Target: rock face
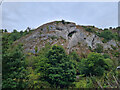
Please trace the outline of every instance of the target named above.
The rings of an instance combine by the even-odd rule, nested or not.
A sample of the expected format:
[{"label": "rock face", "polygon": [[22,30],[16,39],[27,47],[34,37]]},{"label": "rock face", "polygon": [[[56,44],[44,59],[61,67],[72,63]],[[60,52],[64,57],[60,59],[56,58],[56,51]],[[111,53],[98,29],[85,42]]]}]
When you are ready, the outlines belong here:
[{"label": "rock face", "polygon": [[[24,44],[25,51],[28,52],[34,52],[35,45],[36,46],[38,46],[38,50],[40,50],[40,48],[44,47],[47,42],[48,42],[52,45],[56,44],[56,43],[61,45],[65,47],[63,48],[66,48],[68,52],[72,51],[74,48],[75,46],[77,50],[77,45],[81,44],[80,45],[80,47],[84,47],[85,49],[84,48],[83,52],[89,51],[88,47],[92,47],[90,48],[94,49],[96,48],[96,44],[98,43],[104,46],[103,47],[106,51],[108,48],[111,49],[113,48],[111,46],[117,47],[117,42],[116,44],[115,40],[112,40],[106,43],[103,43],[101,38],[99,37],[94,33],[88,32],[80,26],[76,25],[76,24],[71,22],[67,23],[59,22],[61,21],[57,22],[59,21],[53,21],[55,22],[48,23],[43,25],[39,27],[35,30],[34,31],[34,32],[28,35],[27,35],[16,42],[20,42]],[[82,51],[82,48],[81,49]]]}]

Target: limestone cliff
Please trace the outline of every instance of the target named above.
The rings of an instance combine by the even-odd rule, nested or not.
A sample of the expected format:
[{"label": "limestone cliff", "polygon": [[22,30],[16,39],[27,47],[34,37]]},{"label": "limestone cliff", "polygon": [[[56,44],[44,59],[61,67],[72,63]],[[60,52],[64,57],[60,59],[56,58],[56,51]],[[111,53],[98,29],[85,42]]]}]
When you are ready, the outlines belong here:
[{"label": "limestone cliff", "polygon": [[[109,42],[104,43],[102,42],[103,38],[99,37],[96,33],[92,32],[86,31],[84,27],[86,26],[84,26],[76,25],[76,24],[72,22],[59,21],[55,21],[43,25],[34,30],[31,34],[29,34],[15,42],[18,43],[23,43],[25,51],[26,52],[30,52],[34,53],[34,49],[37,45],[39,51],[43,46],[44,48],[45,44],[49,42],[52,45],[57,44],[61,45],[65,48],[68,53],[74,50],[76,50],[79,54],[83,53],[82,54],[91,52],[90,49],[90,47],[93,51],[96,47],[96,46],[98,43],[102,45],[104,50],[113,49],[112,46],[118,48],[118,41],[117,41],[113,39],[108,41]],[[93,29],[97,32],[100,31],[99,29],[94,27]],[[89,26],[87,27],[91,27],[93,26]]]}]

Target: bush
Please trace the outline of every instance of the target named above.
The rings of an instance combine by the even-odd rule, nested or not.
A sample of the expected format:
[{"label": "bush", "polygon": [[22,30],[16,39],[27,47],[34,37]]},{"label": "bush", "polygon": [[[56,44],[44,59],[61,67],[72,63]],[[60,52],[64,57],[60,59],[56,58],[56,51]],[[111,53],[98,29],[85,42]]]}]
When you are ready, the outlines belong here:
[{"label": "bush", "polygon": [[94,88],[94,86],[93,82],[91,78],[88,78],[86,79],[82,77],[81,81],[80,79],[79,82],[75,82],[75,88]]},{"label": "bush", "polygon": [[103,54],[103,55],[105,59],[108,58],[110,58],[110,56],[106,53]]},{"label": "bush", "polygon": [[107,65],[104,67],[107,69],[111,69],[114,65],[113,66],[113,61],[109,58],[108,58],[104,59],[104,60]]},{"label": "bush", "polygon": [[103,75],[105,68],[106,70],[106,65],[107,65],[104,60],[104,58],[101,54],[97,53],[93,53],[95,52],[91,53],[90,53],[87,58],[81,60],[79,68],[82,75],[83,74],[86,76],[94,75],[99,76]]},{"label": "bush", "polygon": [[108,41],[114,38],[114,36],[110,30],[103,30],[105,31],[101,32],[99,36],[102,37]]},{"label": "bush", "polygon": [[78,54],[74,51],[71,53],[69,54],[71,55],[69,55],[72,61],[73,60],[74,60],[78,62],[80,61],[80,58]]},{"label": "bush", "polygon": [[65,20],[60,21],[64,24],[65,24]]},{"label": "bush", "polygon": [[42,76],[45,81],[50,82],[48,83],[52,86],[50,87],[59,88],[65,88],[71,85],[73,81],[74,83],[76,76],[76,72],[73,64],[70,60],[68,56],[65,52],[63,48],[60,46],[55,45],[53,46],[52,47],[50,50],[49,49],[45,56],[41,58],[40,56],[40,60],[37,65],[37,74],[38,72],[42,73]]},{"label": "bush", "polygon": [[103,51],[103,46],[101,44],[97,43],[96,46],[95,51],[98,53],[102,53]]},{"label": "bush", "polygon": [[102,40],[103,43],[107,43],[109,41],[105,39]]},{"label": "bush", "polygon": [[26,86],[26,82],[23,81],[26,79],[25,75],[26,77],[26,72],[25,68],[26,68],[24,59],[25,57],[25,55],[23,53],[22,45],[18,45],[16,46],[15,47],[11,49],[11,48],[7,50],[5,54],[3,54],[2,68],[3,70],[2,75],[3,73],[2,78],[2,87],[5,88],[25,88]]},{"label": "bush", "polygon": [[49,26],[47,26],[47,29],[49,33]]},{"label": "bush", "polygon": [[89,32],[93,32],[94,31],[90,28],[86,28],[85,30]]}]

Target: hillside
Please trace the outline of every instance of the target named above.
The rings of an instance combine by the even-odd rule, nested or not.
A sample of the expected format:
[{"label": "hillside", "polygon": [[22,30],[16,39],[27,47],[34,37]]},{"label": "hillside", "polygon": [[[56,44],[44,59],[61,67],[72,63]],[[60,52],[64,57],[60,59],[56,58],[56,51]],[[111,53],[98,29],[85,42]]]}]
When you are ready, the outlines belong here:
[{"label": "hillside", "polygon": [[[84,26],[76,25],[75,23],[71,22],[65,22],[64,20],[62,21],[56,21],[44,24],[45,25],[42,25],[36,29],[31,33],[21,38],[14,43],[23,43],[25,52],[28,52],[35,53],[35,47],[38,47],[38,52],[40,49],[40,48],[44,47],[46,43],[49,43],[51,45],[58,44],[63,46],[67,53],[69,53],[73,51],[78,51],[76,52],[80,55],[78,56],[84,55],[86,56],[91,52],[96,50],[96,47],[98,50],[101,46],[103,50],[102,49],[101,53],[107,53],[111,54],[114,50],[114,52],[118,52],[119,42],[117,39],[118,39],[118,34],[116,29],[104,30],[96,28],[97,27],[91,26]],[[107,34],[103,36],[101,35],[100,37],[100,33],[104,32],[105,30],[110,32],[104,33],[102,34]],[[109,38],[104,38],[104,37],[108,37]]]},{"label": "hillside", "polygon": [[100,29],[94,26],[89,26],[77,25],[73,22],[68,22],[64,20],[60,21],[55,21],[44,24],[35,29],[30,29],[29,27],[24,31],[20,31],[19,33],[16,29],[12,31],[14,32],[8,33],[6,29],[4,31],[2,28],[2,88],[23,88],[32,89],[37,88],[35,89],[41,88],[39,89],[46,88],[62,88],[60,89],[67,88],[103,88],[120,88],[120,73],[119,69],[120,65],[120,29],[119,27],[115,28],[109,27],[111,28]]}]

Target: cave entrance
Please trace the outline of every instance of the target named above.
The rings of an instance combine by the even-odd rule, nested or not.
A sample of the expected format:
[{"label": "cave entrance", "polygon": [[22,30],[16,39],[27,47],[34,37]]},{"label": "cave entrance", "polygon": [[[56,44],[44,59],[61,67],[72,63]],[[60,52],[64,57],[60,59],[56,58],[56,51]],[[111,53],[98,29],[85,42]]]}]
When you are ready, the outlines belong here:
[{"label": "cave entrance", "polygon": [[68,37],[72,37],[73,34],[77,32],[78,31],[73,31],[69,33],[68,36]]}]

